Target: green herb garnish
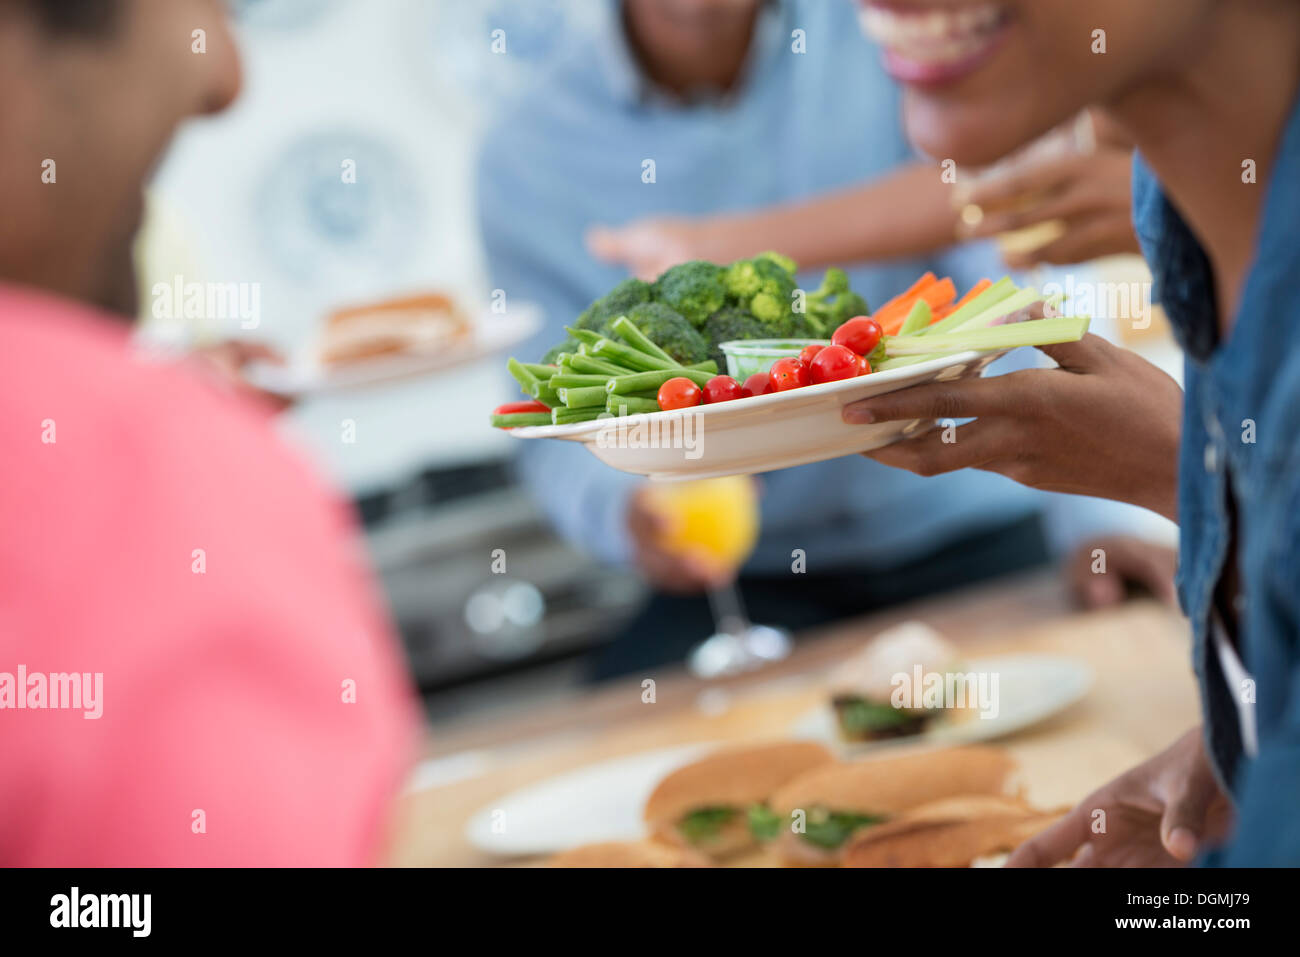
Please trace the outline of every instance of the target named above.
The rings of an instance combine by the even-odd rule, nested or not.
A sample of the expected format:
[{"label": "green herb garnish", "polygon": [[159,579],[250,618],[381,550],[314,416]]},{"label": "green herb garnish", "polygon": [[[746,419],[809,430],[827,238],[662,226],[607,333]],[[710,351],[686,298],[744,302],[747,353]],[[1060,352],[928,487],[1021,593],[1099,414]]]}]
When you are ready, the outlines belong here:
[{"label": "green herb garnish", "polygon": [[805,832],[801,835],[804,840],[816,846],[826,849],[835,849],[843,845],[852,834],[863,827],[882,822],[885,818],[880,816],[843,812],[834,812],[823,809],[815,809],[809,813]]},{"label": "green herb garnish", "polygon": [[783,817],[761,803],[750,806],[748,813],[748,825],[751,833],[757,841],[764,842],[774,840],[780,833]]},{"label": "green herb garnish", "polygon": [[734,807],[710,807],[699,809],[681,818],[677,825],[680,832],[690,844],[701,844],[717,838],[722,828],[732,821],[738,813],[738,809]]}]

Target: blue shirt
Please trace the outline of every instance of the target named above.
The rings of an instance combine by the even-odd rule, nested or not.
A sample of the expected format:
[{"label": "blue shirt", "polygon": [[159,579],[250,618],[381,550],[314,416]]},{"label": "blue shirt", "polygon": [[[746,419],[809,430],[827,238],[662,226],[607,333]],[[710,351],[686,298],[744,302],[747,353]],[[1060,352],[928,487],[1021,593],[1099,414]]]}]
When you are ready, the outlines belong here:
[{"label": "blue shirt", "polygon": [[[916,159],[901,132],[898,90],[878,66],[878,52],[860,35],[853,3],[792,1],[764,7],[742,82],[733,94],[681,104],[657,94],[642,77],[626,44],[615,3],[606,3],[600,35],[575,35],[552,69],[498,116],[485,136],[479,159],[478,203],[491,283],[511,297],[539,301],[548,316],[545,332],[516,353],[533,359],[564,337],[563,326],[626,275],[623,270],[591,260],[582,236],[592,224],[621,224],[641,217],[748,210],[874,179]],[[761,539],[747,569],[761,574],[789,573],[794,548],[804,549],[808,572],[892,567],[962,538],[1041,510],[1048,496],[976,470],[924,479],[853,456],[763,475]],[[624,518],[628,494],[643,479],[609,469],[575,443],[526,441],[520,451],[523,478],[564,536],[610,561],[629,557]],[[959,288],[1004,271],[991,246],[981,244],[933,258],[886,262],[852,272],[853,286],[874,304],[905,290],[927,268],[953,277]],[[1092,500],[1053,495],[1062,539],[1110,520],[1116,529],[1129,519]],[[1034,362],[1033,352],[1022,350],[999,370]],[[792,30],[804,30],[807,53],[793,52]],[[655,161],[654,183],[642,182],[643,161]]]},{"label": "blue shirt", "polygon": [[[1138,235],[1154,274],[1156,289],[1185,351],[1185,403],[1179,473],[1180,600],[1193,628],[1193,662],[1202,692],[1208,748],[1217,771],[1236,794],[1239,827],[1232,846],[1210,858],[1215,864],[1300,865],[1300,436],[1300,310],[1296,303],[1296,283],[1300,273],[1300,244],[1295,231],[1300,212],[1300,101],[1289,121],[1269,185],[1240,185],[1240,189],[1267,189],[1254,262],[1245,283],[1236,320],[1226,342],[1219,342],[1213,277],[1206,254],[1139,157],[1134,170],[1134,212]],[[1255,681],[1254,689],[1228,688],[1208,634],[1217,585],[1234,556],[1239,580],[1236,610],[1239,653]],[[1244,758],[1233,694],[1254,693],[1258,756]],[[1235,557],[1230,550],[1234,512],[1237,538]]]}]

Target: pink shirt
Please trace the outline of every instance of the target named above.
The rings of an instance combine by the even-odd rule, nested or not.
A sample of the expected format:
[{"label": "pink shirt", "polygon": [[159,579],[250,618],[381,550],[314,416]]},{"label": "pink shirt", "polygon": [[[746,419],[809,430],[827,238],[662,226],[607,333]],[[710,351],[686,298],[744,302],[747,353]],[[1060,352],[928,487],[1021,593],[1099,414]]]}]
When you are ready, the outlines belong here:
[{"label": "pink shirt", "polygon": [[389,808],[414,752],[417,715],[395,642],[369,578],[350,514],[276,435],[263,411],[223,393],[186,369],[136,359],[123,324],[72,304],[0,284],[0,865],[357,865],[377,862]]}]

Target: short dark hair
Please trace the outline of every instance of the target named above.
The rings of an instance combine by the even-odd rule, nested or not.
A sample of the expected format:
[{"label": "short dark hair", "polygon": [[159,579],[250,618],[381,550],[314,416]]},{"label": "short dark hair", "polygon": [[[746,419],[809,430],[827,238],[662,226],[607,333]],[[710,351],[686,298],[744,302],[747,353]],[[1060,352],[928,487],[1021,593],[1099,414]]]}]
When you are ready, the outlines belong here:
[{"label": "short dark hair", "polygon": [[56,35],[91,37],[105,34],[112,30],[120,13],[120,0],[21,0],[22,3],[47,31]]}]

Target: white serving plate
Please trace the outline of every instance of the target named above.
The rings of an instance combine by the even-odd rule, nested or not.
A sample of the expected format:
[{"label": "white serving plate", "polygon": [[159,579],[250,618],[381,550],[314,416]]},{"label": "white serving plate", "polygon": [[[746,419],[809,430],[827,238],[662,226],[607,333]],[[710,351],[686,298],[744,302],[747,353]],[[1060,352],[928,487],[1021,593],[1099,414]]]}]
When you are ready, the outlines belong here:
[{"label": "white serving plate", "polygon": [[689,745],[649,751],[592,764],[545,780],[503,796],[476,812],[466,825],[464,834],[470,843],[484,852],[506,856],[527,856],[552,853],[595,842],[637,840],[646,835],[641,810],[662,777],[717,747],[710,745]]},{"label": "white serving plate", "polygon": [[[899,421],[867,425],[848,425],[841,420],[841,409],[851,402],[925,383],[976,376],[1007,350],[992,352],[969,351],[840,381],[814,385],[794,390],[676,411],[648,413],[567,425],[519,427],[508,431],[518,439],[558,439],[583,443],[596,457],[613,468],[659,480],[688,480],[775,470],[867,451],[935,427],[932,420]],[[651,428],[660,430],[660,440],[651,439]]]},{"label": "white serving plate", "polygon": [[977,714],[953,722],[937,717],[921,734],[863,742],[848,742],[839,737],[835,716],[829,703],[804,713],[789,727],[793,736],[826,742],[848,756],[895,745],[924,743],[941,744],[963,744],[996,739],[1024,729],[1063,710],[1083,697],[1094,682],[1092,672],[1085,664],[1072,659],[1046,655],[1026,654],[971,659],[964,662],[960,671],[998,674],[998,714],[985,718]]},{"label": "white serving plate", "polygon": [[506,314],[483,314],[476,323],[469,338],[452,346],[361,360],[330,366],[320,363],[315,344],[282,366],[268,363],[252,363],[245,371],[245,378],[258,389],[288,398],[298,398],[352,389],[380,386],[437,373],[504,352],[535,334],[541,326],[540,310],[530,303],[515,303]]}]

